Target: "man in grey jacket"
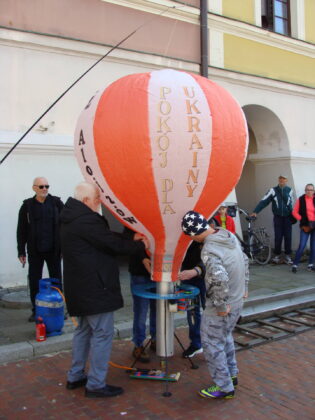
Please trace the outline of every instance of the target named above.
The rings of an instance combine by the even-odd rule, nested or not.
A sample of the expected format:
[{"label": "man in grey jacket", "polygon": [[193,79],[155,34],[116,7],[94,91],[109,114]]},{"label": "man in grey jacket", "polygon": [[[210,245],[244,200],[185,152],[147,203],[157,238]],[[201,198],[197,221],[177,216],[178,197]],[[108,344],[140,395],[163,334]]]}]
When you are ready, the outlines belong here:
[{"label": "man in grey jacket", "polygon": [[238,381],[237,377],[238,371],[232,332],[239,317],[243,306],[243,300],[247,295],[247,290],[249,277],[247,256],[242,252],[238,239],[230,232],[221,228],[213,229],[202,215],[190,210],[183,218],[182,223],[183,232],[191,237],[194,241],[203,243],[201,258],[205,266],[206,297],[207,295],[206,308],[201,319],[201,341],[208,368],[214,384],[198,392],[202,397],[211,398],[233,398]]}]

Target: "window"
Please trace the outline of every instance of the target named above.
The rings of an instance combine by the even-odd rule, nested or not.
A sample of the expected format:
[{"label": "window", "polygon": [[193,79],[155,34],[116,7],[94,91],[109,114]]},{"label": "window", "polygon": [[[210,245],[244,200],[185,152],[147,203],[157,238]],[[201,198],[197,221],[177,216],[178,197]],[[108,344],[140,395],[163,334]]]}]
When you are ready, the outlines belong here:
[{"label": "window", "polygon": [[269,30],[285,35],[290,35],[290,9],[289,0],[261,0],[262,20],[262,27]]}]

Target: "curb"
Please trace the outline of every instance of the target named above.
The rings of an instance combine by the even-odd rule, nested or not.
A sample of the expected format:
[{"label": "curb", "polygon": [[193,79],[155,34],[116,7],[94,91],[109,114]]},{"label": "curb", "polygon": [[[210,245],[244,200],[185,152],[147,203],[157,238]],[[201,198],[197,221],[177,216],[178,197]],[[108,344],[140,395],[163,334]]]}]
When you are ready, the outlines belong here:
[{"label": "curb", "polygon": [[311,286],[309,287],[302,287],[294,290],[275,293],[271,295],[264,295],[254,298],[249,299],[244,303],[244,307],[242,313],[243,320],[250,321],[254,319],[272,316],[275,312],[280,313],[291,311],[307,306],[315,305],[315,287]]},{"label": "curb", "polygon": [[[243,321],[250,321],[255,318],[259,318],[271,316],[276,312],[279,313],[315,304],[315,287],[304,287],[288,292],[281,292],[249,299],[245,302],[242,314]],[[40,342],[33,340],[5,345],[0,346],[0,364],[15,362],[25,359],[30,359],[62,351],[71,350],[72,344],[73,332],[66,332],[61,335],[52,337],[48,337],[46,341]],[[123,321],[114,324],[115,332],[114,340],[120,340],[130,339],[132,335],[132,321]],[[187,326],[186,313],[177,313],[174,318],[174,327]]]},{"label": "curb", "polygon": [[[72,346],[73,332],[67,332],[58,336],[48,337],[44,342],[39,342],[33,340],[5,345],[0,346],[0,364],[15,362],[25,359],[30,359],[62,351],[71,350]],[[132,334],[132,321],[126,321],[124,322],[120,322],[114,325],[115,333],[114,339],[116,340],[129,339]],[[175,327],[178,327],[186,325],[186,314],[179,314],[174,320]]]}]

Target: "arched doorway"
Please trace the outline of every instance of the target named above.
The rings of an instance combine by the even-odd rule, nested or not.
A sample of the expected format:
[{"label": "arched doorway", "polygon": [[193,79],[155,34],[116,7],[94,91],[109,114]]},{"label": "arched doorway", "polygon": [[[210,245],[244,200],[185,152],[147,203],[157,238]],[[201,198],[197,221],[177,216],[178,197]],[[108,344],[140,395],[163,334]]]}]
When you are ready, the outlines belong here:
[{"label": "arched doorway", "polygon": [[[243,110],[248,124],[249,138],[248,154],[240,180],[236,187],[236,195],[239,206],[251,212],[259,201],[270,187],[277,185],[277,179],[280,174],[284,174],[288,177],[289,185],[293,185],[292,173],[290,163],[289,145],[287,133],[279,117],[271,110],[262,106],[253,104],[244,106]],[[273,239],[272,214],[270,206],[259,214],[259,225],[265,226]],[[241,219],[242,229],[245,229],[246,222]]]}]

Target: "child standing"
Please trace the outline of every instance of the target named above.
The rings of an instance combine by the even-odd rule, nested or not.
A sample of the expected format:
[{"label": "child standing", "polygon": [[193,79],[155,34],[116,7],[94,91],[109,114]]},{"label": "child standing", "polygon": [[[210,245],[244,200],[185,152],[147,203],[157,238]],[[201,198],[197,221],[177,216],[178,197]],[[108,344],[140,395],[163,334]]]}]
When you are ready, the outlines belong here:
[{"label": "child standing", "polygon": [[218,214],[215,216],[214,217],[218,222],[220,226],[227,230],[235,234],[235,226],[234,219],[230,216],[227,213],[227,205],[224,203],[222,203],[218,210]]},{"label": "child standing", "polygon": [[241,313],[244,297],[247,297],[247,289],[249,277],[248,268],[248,259],[242,251],[239,243],[235,236],[225,229],[219,228],[215,229],[210,226],[204,216],[194,211],[190,211],[182,218],[182,229],[184,233],[190,236],[194,241],[203,243],[201,258],[205,267],[206,299],[206,308],[202,315],[201,326],[201,341],[208,368],[214,384],[198,392],[201,396],[207,398],[233,398],[238,381],[237,377],[238,371],[232,332]]}]

